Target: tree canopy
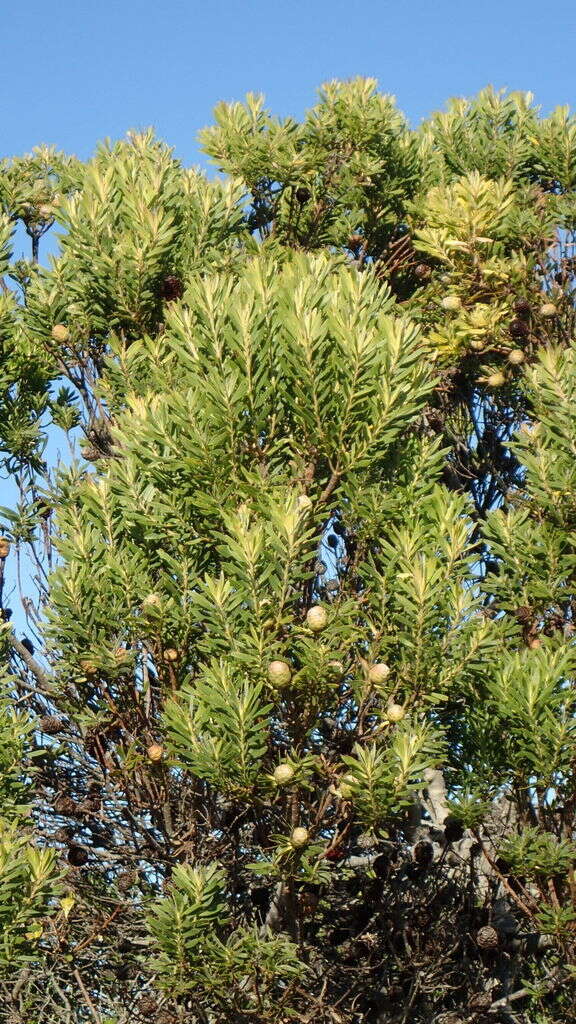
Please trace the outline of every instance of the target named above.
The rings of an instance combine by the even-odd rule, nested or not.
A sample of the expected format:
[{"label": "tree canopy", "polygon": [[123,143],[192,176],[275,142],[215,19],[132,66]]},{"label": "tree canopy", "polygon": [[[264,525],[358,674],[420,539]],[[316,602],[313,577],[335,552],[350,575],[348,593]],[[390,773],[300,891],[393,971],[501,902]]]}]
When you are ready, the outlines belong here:
[{"label": "tree canopy", "polygon": [[[218,107],[200,142],[220,173],[212,177],[184,167],[150,130],[101,146],[86,164],[46,147],[0,163],[0,454],[20,498],[1,512],[0,581],[2,668],[0,703],[0,986],[9,1024],[141,1024],[450,1023],[553,1024],[571,1020],[576,959],[575,811],[576,399],[575,303],[576,121],[564,107],[544,118],[530,95],[485,90],[472,100],[456,99],[415,130],[372,79],[327,83],[303,122],[273,117],[258,96]],[[14,260],[14,231],[22,223],[31,240],[31,260]],[[42,238],[58,227],[58,254],[41,264]],[[25,636],[12,620],[17,603],[26,615]],[[68,445],[66,458],[48,456],[56,443]]]}]

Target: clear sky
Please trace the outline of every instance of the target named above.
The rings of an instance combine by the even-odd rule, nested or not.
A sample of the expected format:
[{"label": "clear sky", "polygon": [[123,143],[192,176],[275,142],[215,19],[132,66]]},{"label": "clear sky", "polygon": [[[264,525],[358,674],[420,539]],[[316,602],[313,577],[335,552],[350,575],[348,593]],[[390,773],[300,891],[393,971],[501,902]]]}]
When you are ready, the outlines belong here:
[{"label": "clear sky", "polygon": [[33,145],[46,141],[86,159],[98,139],[123,136],[128,129],[153,125],[187,165],[200,161],[195,132],[209,121],[217,101],[242,99],[247,91],[264,92],[272,112],[299,117],[314,101],[316,88],[325,80],[363,75],[376,77],[384,91],[393,93],[413,124],[442,105],[450,95],[471,95],[487,84],[532,91],[545,112],[562,103],[576,107],[574,57],[576,6],[567,0],[549,4],[542,0],[329,0],[202,0],[53,0],[3,1],[0,22],[0,79],[3,108],[0,156],[28,152]]}]

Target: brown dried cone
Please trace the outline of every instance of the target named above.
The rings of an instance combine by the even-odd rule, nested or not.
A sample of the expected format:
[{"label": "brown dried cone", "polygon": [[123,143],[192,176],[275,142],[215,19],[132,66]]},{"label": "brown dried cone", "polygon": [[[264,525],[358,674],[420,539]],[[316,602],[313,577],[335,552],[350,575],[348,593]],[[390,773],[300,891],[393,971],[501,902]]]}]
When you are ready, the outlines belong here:
[{"label": "brown dried cone", "polygon": [[88,445],[81,449],[81,453],[83,457],[86,461],[94,462],[97,461],[103,457],[103,453],[98,449],[92,445]]},{"label": "brown dried cone", "polygon": [[427,264],[419,263],[415,268],[415,273],[416,277],[420,279],[424,279],[428,278],[431,274],[431,269]]},{"label": "brown dried cone", "polygon": [[41,498],[36,500],[36,506],[38,511],[38,515],[45,520],[49,519],[52,514],[54,510],[52,506],[48,502]]},{"label": "brown dried cone", "polygon": [[144,995],[138,1002],[138,1010],[140,1014],[151,1016],[156,1014],[158,1010],[158,1002],[150,995]]},{"label": "brown dried cone", "polygon": [[512,321],[509,326],[509,331],[511,336],[517,338],[524,338],[528,335],[529,329],[527,322],[524,320],[519,318]]},{"label": "brown dried cone", "polygon": [[463,838],[465,830],[461,822],[450,815],[448,815],[443,824],[445,838],[448,843],[456,842]]},{"label": "brown dried cone", "polygon": [[70,796],[62,795],[55,800],[54,805],[54,811],[59,815],[68,816],[76,814],[78,804]]},{"label": "brown dried cone", "polygon": [[169,275],[162,281],[162,296],[165,301],[169,302],[181,298],[184,290],[182,280],[174,275]]},{"label": "brown dried cone", "polygon": [[517,316],[524,319],[530,316],[531,310],[531,306],[529,302],[525,299],[520,299],[515,302],[514,306],[514,310]]},{"label": "brown dried cone", "polygon": [[541,640],[539,635],[538,624],[535,619],[533,611],[527,606],[522,606],[515,611],[516,619],[522,626],[522,636],[524,641],[529,648],[538,648],[541,644]]},{"label": "brown dried cone", "polygon": [[50,715],[42,717],[39,721],[39,727],[41,731],[47,735],[55,735],[64,729],[64,724],[62,720],[55,716]]},{"label": "brown dried cone", "polygon": [[486,925],[479,929],[476,934],[476,942],[479,948],[488,950],[498,947],[499,943],[499,936],[497,931],[492,925]]},{"label": "brown dried cone", "polygon": [[96,758],[101,759],[108,748],[108,743],[106,737],[103,732],[99,732],[95,730],[91,730],[86,734],[84,743],[86,752],[91,756]]},{"label": "brown dried cone", "polygon": [[8,538],[4,537],[0,537],[0,559],[5,559],[8,555],[10,551],[10,542]]},{"label": "brown dried cone", "polygon": [[84,848],[76,844],[73,844],[69,847],[67,859],[70,864],[75,867],[80,867],[86,864],[88,860],[88,853]]},{"label": "brown dried cone", "polygon": [[83,800],[77,804],[77,808],[76,809],[78,816],[92,815],[95,809],[92,804],[91,800]]},{"label": "brown dried cone", "polygon": [[317,892],[305,891],[299,895],[298,906],[300,913],[304,916],[310,916],[316,911],[319,900],[319,896]]},{"label": "brown dried cone", "polygon": [[422,867],[425,868],[429,867],[432,863],[434,856],[434,848],[431,842],[425,841],[420,841],[414,846],[413,853],[414,861]]},{"label": "brown dried cone", "polygon": [[116,877],[116,885],[120,892],[125,892],[134,886],[137,880],[136,874],[131,872],[125,872]]},{"label": "brown dried cone", "polygon": [[519,623],[525,623],[531,621],[533,616],[533,609],[529,606],[520,606],[516,608],[514,613]]},{"label": "brown dried cone", "polygon": [[54,832],[52,837],[54,841],[59,842],[63,844],[67,844],[72,837],[73,833],[73,829],[68,826],[58,829]]}]

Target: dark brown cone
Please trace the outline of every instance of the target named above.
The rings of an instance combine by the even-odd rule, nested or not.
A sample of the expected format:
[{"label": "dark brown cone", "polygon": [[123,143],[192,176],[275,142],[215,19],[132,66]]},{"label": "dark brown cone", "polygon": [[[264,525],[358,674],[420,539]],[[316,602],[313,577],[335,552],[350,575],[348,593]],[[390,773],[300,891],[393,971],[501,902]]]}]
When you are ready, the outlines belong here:
[{"label": "dark brown cone", "polygon": [[476,934],[476,942],[480,949],[495,949],[499,944],[499,938],[498,933],[494,927],[490,925],[486,925],[478,930]]},{"label": "dark brown cone", "polygon": [[530,303],[524,299],[520,299],[515,302],[514,306],[514,310],[516,314],[519,318],[525,319],[530,316],[531,308]]},{"label": "dark brown cone", "polygon": [[69,826],[62,828],[57,830],[53,835],[54,841],[62,843],[67,844],[70,840],[75,831]]},{"label": "dark brown cone", "polygon": [[165,301],[169,302],[181,298],[184,291],[182,281],[176,275],[169,275],[162,281],[162,296]]},{"label": "dark brown cone", "polygon": [[37,499],[36,504],[39,516],[46,521],[51,516],[54,510],[50,504],[43,499]]},{"label": "dark brown cone", "polygon": [[117,887],[121,892],[125,892],[132,888],[136,882],[136,878],[134,874],[129,872],[125,872],[117,877],[116,882]]},{"label": "dark brown cone", "polygon": [[528,325],[525,320],[519,318],[512,321],[509,326],[509,332],[512,337],[517,338],[524,338],[528,335],[529,329]]},{"label": "dark brown cone", "polygon": [[527,606],[520,606],[515,609],[514,613],[519,623],[523,623],[531,621],[533,617],[533,611],[531,607]]},{"label": "dark brown cone", "polygon": [[425,868],[430,866],[433,860],[434,854],[434,849],[432,843],[425,841],[421,841],[415,845],[413,852],[413,856],[416,863]]},{"label": "dark brown cone", "polygon": [[177,1018],[174,1013],[173,1013],[168,1010],[161,1010],[157,1015],[155,1019],[155,1024],[176,1024]]},{"label": "dark brown cone", "polygon": [[59,815],[67,816],[74,815],[77,811],[78,804],[70,796],[59,796],[54,803],[54,811]]},{"label": "dark brown cone", "polygon": [[158,1007],[157,1001],[151,995],[145,995],[138,1001],[138,1009],[141,1014],[150,1016],[156,1014]]},{"label": "dark brown cone", "polygon": [[77,811],[81,814],[88,815],[92,815],[99,810],[101,805],[99,800],[86,799],[79,803],[77,807]]},{"label": "dark brown cone", "polygon": [[464,829],[461,822],[449,815],[444,822],[444,831],[447,842],[451,843],[460,840],[464,835]]},{"label": "dark brown cone", "polygon": [[93,462],[97,461],[103,457],[103,455],[101,451],[92,445],[87,446],[82,448],[81,453],[83,457],[86,461]]},{"label": "dark brown cone", "polygon": [[431,269],[428,265],[424,264],[418,264],[415,268],[414,272],[416,277],[422,280],[427,279],[431,273]]},{"label": "dark brown cone", "polygon": [[64,724],[61,719],[55,716],[45,716],[40,719],[39,724],[41,731],[47,735],[54,735],[63,730],[64,728]]},{"label": "dark brown cone", "polygon": [[69,847],[67,860],[73,867],[80,867],[86,864],[88,860],[88,853],[83,847],[74,844]]},{"label": "dark brown cone", "polygon": [[348,248],[353,252],[357,253],[364,243],[365,240],[363,235],[359,234],[354,234],[349,237],[348,242]]}]

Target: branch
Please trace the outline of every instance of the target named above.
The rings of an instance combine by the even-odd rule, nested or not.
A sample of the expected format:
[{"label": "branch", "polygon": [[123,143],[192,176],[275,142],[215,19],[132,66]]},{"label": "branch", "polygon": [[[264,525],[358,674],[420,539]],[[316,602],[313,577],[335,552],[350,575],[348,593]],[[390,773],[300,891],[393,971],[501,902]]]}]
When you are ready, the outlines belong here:
[{"label": "branch", "polygon": [[530,908],[512,887],[497,865],[494,859],[486,848],[482,838],[476,829],[471,829],[472,832],[480,846],[484,856],[503,887],[508,893],[512,901],[533,921],[534,919],[534,909]]},{"label": "branch", "polygon": [[[48,676],[33,656],[28,650],[14,635],[13,630],[7,637],[9,644],[22,660],[35,677],[39,685],[44,691],[51,692],[52,687]],[[22,680],[22,685],[29,689],[29,684]]]},{"label": "branch", "polygon": [[424,772],[424,777],[426,784],[427,797],[425,804],[433,823],[436,828],[442,829],[444,824],[445,819],[449,816],[449,810],[447,802],[445,781],[441,769],[429,769]]},{"label": "branch", "polygon": [[12,1000],[14,1004],[16,1003],[21,991],[31,977],[31,968],[24,968],[20,973],[17,980],[11,995]]},{"label": "branch", "polygon": [[341,473],[340,471],[333,471],[331,476],[319,499],[319,504],[323,504],[329,499],[336,487],[340,479]]},{"label": "branch", "polygon": [[[573,975],[558,968],[552,972],[549,978],[542,986],[544,995],[548,995],[567,981],[573,979]],[[490,1011],[506,1008],[509,1003],[525,998],[534,994],[532,990],[522,988],[511,994],[503,997],[492,1003],[489,1009]]]},{"label": "branch", "polygon": [[102,1020],[91,999],[87,991],[77,968],[75,968],[73,973],[78,983],[80,989],[86,1001],[86,1003],[92,1014],[97,1024],[102,1024]]},{"label": "branch", "polygon": [[260,930],[261,936],[265,936],[267,931],[280,932],[282,925],[282,906],[284,902],[284,883],[278,883],[264,922]]}]

